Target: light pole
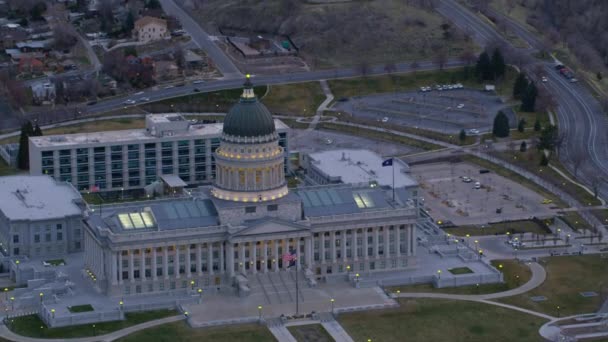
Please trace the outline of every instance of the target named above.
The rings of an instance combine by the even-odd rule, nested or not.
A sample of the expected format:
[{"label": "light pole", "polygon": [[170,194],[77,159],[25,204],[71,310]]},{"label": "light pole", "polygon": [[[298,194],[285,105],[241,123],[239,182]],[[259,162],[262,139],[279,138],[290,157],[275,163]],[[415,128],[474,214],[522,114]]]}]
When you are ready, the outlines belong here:
[{"label": "light pole", "polygon": [[8,300],[8,293],[9,289],[8,288],[4,288],[5,296],[5,300]]},{"label": "light pole", "polygon": [[258,307],[259,317],[259,321],[263,320],[262,319],[262,310],[263,308],[260,304]]},{"label": "light pole", "polygon": [[441,272],[443,271],[439,270],[437,271],[438,277],[438,279],[441,279]]},{"label": "light pole", "polygon": [[467,242],[467,246],[469,246],[470,236],[470,234],[466,234]]},{"label": "light pole", "polygon": [[11,302],[11,309],[13,312],[14,308],[14,302],[15,298],[13,297],[10,298]]},{"label": "light pole", "polygon": [[199,288],[197,291],[199,293],[199,297],[201,301],[202,300],[202,296],[203,292],[202,289]]},{"label": "light pole", "polygon": [[119,301],[119,307],[122,312],[124,304],[124,303],[121,299],[121,301]]},{"label": "light pole", "polygon": [[335,299],[333,298],[330,299],[331,305],[331,311],[333,315],[334,312],[334,305]]},{"label": "light pole", "polygon": [[52,317],[54,320],[55,316],[55,309],[51,309]]},{"label": "light pole", "polygon": [[557,306],[557,316],[559,319],[560,315],[560,306]]},{"label": "light pole", "polygon": [[475,245],[475,249],[478,250],[478,245],[479,241],[478,240],[474,240]]},{"label": "light pole", "polygon": [[190,283],[191,285],[191,289],[194,290],[195,281],[193,280],[192,279]]},{"label": "light pole", "polygon": [[44,294],[42,292],[39,294],[40,298],[40,303],[42,303]]}]

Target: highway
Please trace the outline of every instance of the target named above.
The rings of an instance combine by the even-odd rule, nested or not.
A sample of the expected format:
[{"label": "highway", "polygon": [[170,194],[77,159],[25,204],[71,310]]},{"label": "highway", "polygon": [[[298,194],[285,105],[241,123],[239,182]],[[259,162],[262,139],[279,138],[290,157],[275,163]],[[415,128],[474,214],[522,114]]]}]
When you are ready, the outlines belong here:
[{"label": "highway", "polygon": [[[606,130],[608,126],[608,119],[603,112],[599,103],[581,83],[571,83],[553,70],[553,63],[537,61],[535,64],[527,66],[527,70],[531,70],[536,65],[540,64],[544,66],[548,79],[548,83],[535,82],[539,85],[547,87],[553,95],[559,105],[556,112],[560,133],[564,135],[564,140],[559,155],[560,160],[574,175],[574,158],[580,158],[585,161],[579,168],[578,179],[583,183],[590,186],[599,179],[608,180],[608,155]],[[478,43],[484,45],[494,41],[498,41],[509,44],[493,27],[470,11],[453,0],[442,0],[436,10],[464,30],[471,33]],[[500,16],[509,28],[533,48],[522,51],[529,53],[533,51],[542,49],[542,42],[520,24],[505,16],[495,13]],[[608,185],[605,181],[601,181],[599,189],[600,197],[608,198]],[[529,72],[529,76],[533,77],[533,73]]]}]

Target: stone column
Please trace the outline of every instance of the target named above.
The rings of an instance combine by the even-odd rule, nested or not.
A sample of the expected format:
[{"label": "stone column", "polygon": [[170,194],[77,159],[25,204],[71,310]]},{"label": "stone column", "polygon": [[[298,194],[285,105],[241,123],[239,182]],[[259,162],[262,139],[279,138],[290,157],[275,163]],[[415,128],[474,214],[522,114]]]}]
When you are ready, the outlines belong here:
[{"label": "stone column", "polygon": [[412,223],[409,227],[409,229],[411,237],[411,246],[412,246],[410,255],[412,256],[416,255],[417,242],[416,239],[416,230],[414,225]]},{"label": "stone column", "polygon": [[208,271],[209,275],[213,275],[214,274],[213,267],[213,244],[212,242],[208,242],[207,245],[208,246],[207,251],[208,255],[207,256]]},{"label": "stone column", "polygon": [[130,282],[134,282],[134,257],[133,250],[129,250],[129,267],[128,271],[129,277]]},{"label": "stone column", "polygon": [[257,244],[256,240],[251,242],[250,267],[253,273],[257,273]]},{"label": "stone column", "polygon": [[[358,247],[357,243],[357,229],[353,229],[352,232],[352,246],[351,244],[352,252],[352,258],[355,263],[358,259],[357,250]],[[354,269],[354,264],[353,267],[352,269]]]},{"label": "stone column", "polygon": [[383,246],[384,254],[385,258],[388,259],[390,258],[390,237],[389,232],[390,234],[389,227],[385,225],[384,230]]},{"label": "stone column", "polygon": [[168,246],[164,246],[163,249],[163,275],[165,279],[168,279],[169,277],[168,257]]},{"label": "stone column", "polygon": [[117,257],[116,252],[112,252],[111,257],[111,266],[110,268],[112,285],[116,285],[118,281],[117,276],[116,266],[117,262]]},{"label": "stone column", "polygon": [[308,267],[308,269],[312,270],[313,256],[312,240],[312,236],[310,236],[305,238],[305,249],[306,267]]},{"label": "stone column", "polygon": [[368,253],[368,228],[363,228],[363,256],[366,261],[369,258]]},{"label": "stone column", "polygon": [[374,257],[376,260],[379,256],[379,227],[375,227],[373,231],[374,231]]},{"label": "stone column", "polygon": [[227,246],[227,256],[226,254],[227,263],[226,268],[227,266],[227,271],[230,277],[234,277],[234,246],[232,242],[228,241]]},{"label": "stone column", "polygon": [[240,251],[239,252],[239,260],[240,272],[245,273],[245,261],[246,263],[245,256],[245,245],[243,242],[239,242]]},{"label": "stone column", "polygon": [[217,271],[221,274],[225,272],[225,268],[224,251],[224,243],[225,242],[221,241],[219,243],[219,271]]},{"label": "stone column", "polygon": [[191,274],[191,251],[190,244],[189,244],[187,245],[186,246],[186,260],[185,258],[186,266],[186,275],[189,279],[192,275]]},{"label": "stone column", "polygon": [[342,259],[345,264],[347,261],[347,230],[343,230],[342,232],[341,230],[341,241],[340,239],[341,245],[341,249]]},{"label": "stone column", "polygon": [[180,245],[176,245],[175,248],[174,265],[175,275],[176,279],[179,279],[181,277],[180,272]]},{"label": "stone column", "polygon": [[400,230],[399,226],[396,226],[396,234],[395,238],[396,250],[396,254],[394,254],[398,257],[400,257],[401,253],[400,247],[401,243],[400,236]]},{"label": "stone column", "polygon": [[301,264],[300,255],[301,257],[300,246],[301,244],[300,237],[296,237],[298,238],[295,238],[296,252],[296,269],[298,272],[301,268]]},{"label": "stone column", "polygon": [[324,232],[320,232],[319,234],[320,238],[320,244],[319,248],[320,252],[320,260],[323,265],[325,262],[325,241]]},{"label": "stone column", "polygon": [[[280,254],[281,260],[285,254],[289,253],[289,240],[287,239],[283,239],[282,242],[282,247],[283,247],[281,255]],[[282,265],[282,269],[285,270],[287,269],[288,263],[283,262]]]},{"label": "stone column", "polygon": [[123,264],[122,251],[118,251],[118,283],[121,284],[123,283]]},{"label": "stone column", "polygon": [[262,252],[263,256],[262,261],[263,273],[267,273],[268,269],[268,264],[267,266],[268,260],[268,245],[266,240],[265,239],[262,243]]},{"label": "stone column", "polygon": [[273,240],[273,253],[274,257],[273,260],[274,260],[273,264],[273,268],[275,272],[278,272],[279,270],[279,257],[278,246],[279,240]]},{"label": "stone column", "polygon": [[196,258],[195,262],[197,271],[198,278],[202,276],[202,265],[201,261],[202,255],[202,250],[201,243],[197,243],[196,248]]},{"label": "stone column", "polygon": [[140,251],[140,278],[143,282],[146,279],[145,274],[145,266],[146,268],[145,259],[145,248],[141,248]]},{"label": "stone column", "polygon": [[330,234],[330,239],[331,237],[330,244],[331,242],[330,251],[332,265],[336,263],[336,253],[337,255],[336,246],[336,236],[335,231],[332,231]]},{"label": "stone column", "polygon": [[152,248],[151,265],[151,272],[152,278],[155,282],[157,279],[157,247],[153,246]]}]

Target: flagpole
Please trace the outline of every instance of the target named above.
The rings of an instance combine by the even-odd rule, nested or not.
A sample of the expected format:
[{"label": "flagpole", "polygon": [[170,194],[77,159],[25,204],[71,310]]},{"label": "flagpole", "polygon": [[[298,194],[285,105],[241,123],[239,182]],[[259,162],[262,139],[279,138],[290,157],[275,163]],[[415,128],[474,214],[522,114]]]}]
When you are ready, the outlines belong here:
[{"label": "flagpole", "polygon": [[394,170],[394,166],[395,162],[393,157],[392,164],[392,193],[393,201],[395,201],[395,181]]},{"label": "flagpole", "polygon": [[[296,316],[300,315],[299,314],[299,291],[298,276],[299,270],[298,270],[300,265],[299,263],[299,259],[296,258]],[[299,249],[299,246],[298,247]]]}]

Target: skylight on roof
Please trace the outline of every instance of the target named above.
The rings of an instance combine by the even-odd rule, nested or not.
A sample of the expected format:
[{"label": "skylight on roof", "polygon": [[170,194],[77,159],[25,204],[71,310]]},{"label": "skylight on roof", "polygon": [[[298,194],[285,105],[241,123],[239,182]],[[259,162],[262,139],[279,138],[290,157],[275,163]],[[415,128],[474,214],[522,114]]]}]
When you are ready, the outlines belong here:
[{"label": "skylight on roof", "polygon": [[155,225],[155,221],[153,217],[150,212],[145,211],[141,212],[127,213],[119,214],[118,217],[123,229],[134,229],[153,228]]},{"label": "skylight on roof", "polygon": [[369,194],[365,192],[361,192],[363,193],[353,193],[353,197],[358,207],[358,208],[362,209],[371,208],[375,207],[375,204]]}]

